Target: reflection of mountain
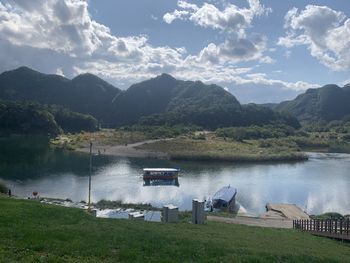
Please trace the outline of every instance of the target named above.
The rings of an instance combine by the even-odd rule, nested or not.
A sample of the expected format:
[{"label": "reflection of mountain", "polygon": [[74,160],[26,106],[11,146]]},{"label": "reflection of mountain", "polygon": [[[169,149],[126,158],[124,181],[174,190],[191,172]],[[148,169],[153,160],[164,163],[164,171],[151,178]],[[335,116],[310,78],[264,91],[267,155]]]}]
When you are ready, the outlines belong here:
[{"label": "reflection of mountain", "polygon": [[170,180],[166,179],[167,180],[162,179],[158,179],[154,180],[150,179],[145,179],[144,182],[143,186],[175,186],[179,187],[180,186],[178,178]]},{"label": "reflection of mountain", "polygon": [[[0,139],[0,177],[4,179],[19,180],[31,179],[46,176],[51,174],[72,173],[81,176],[86,176],[89,172],[89,155],[66,151],[61,149],[50,147],[47,138],[42,136],[15,136],[8,138]],[[93,161],[95,170],[109,163],[108,157],[97,156]]]}]

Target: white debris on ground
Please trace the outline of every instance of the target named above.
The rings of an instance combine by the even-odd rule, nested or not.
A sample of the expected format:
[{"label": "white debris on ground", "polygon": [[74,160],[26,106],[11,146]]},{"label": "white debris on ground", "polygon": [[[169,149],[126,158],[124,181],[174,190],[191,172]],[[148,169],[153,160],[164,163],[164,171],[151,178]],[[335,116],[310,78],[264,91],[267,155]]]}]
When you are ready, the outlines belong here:
[{"label": "white debris on ground", "polygon": [[120,208],[116,209],[97,209],[97,217],[106,218],[129,219],[129,213],[133,213],[137,212],[144,215],[144,220],[147,221],[160,222],[161,220],[161,212],[159,211],[140,211],[132,209],[123,209]]},{"label": "white debris on ground", "polygon": [[[99,209],[95,207],[91,206],[91,209],[96,210],[96,217],[104,218],[127,219],[129,218],[129,214],[135,212],[137,212],[144,215],[144,220],[147,221],[160,222],[161,220],[161,212],[159,211],[151,211],[130,209],[124,209],[120,208],[112,209]],[[41,198],[40,201],[42,203],[62,206],[66,207],[84,209],[88,209],[87,203],[83,202],[74,202],[70,200],[57,199],[49,198]]]}]

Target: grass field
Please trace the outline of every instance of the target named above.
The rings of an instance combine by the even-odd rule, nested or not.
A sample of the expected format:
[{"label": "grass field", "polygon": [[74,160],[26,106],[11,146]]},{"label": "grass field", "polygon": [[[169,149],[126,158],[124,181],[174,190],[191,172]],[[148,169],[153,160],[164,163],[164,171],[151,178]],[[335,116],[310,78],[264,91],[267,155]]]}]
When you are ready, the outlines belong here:
[{"label": "grass field", "polygon": [[223,138],[219,138],[212,134],[206,134],[204,139],[199,140],[188,137],[181,137],[168,141],[160,141],[150,144],[145,144],[138,147],[140,149],[167,153],[172,159],[195,160],[238,161],[242,162],[247,161],[290,161],[305,160],[306,156],[302,153],[301,153],[296,145],[292,143],[279,140],[266,140],[262,141],[258,140],[247,140],[243,142],[239,142],[231,140],[224,140]]},{"label": "grass field", "polygon": [[204,225],[195,225],[185,222],[174,224],[169,224],[110,219],[101,219],[92,217],[81,210],[54,206],[44,205],[34,201],[9,199],[5,197],[0,197],[0,262],[349,262],[350,254],[350,245],[292,230],[279,230],[209,222]]},{"label": "grass field", "polygon": [[[176,138],[173,140],[165,141],[159,141],[151,144],[147,144],[137,147],[144,150],[165,153],[173,159],[191,160],[240,161],[240,162],[249,161],[257,162],[264,161],[292,161],[307,160],[306,156],[301,151],[332,152],[350,152],[350,142],[345,140],[341,134],[321,133],[314,132],[307,135],[309,136],[292,136],[280,138],[260,139],[236,141],[236,140],[216,136],[214,132],[207,133],[190,131],[179,136],[170,136]],[[52,144],[72,150],[87,146],[91,140],[98,145],[119,145],[128,144],[153,139],[166,138],[167,133],[134,130],[112,129],[104,129],[100,131],[91,133],[85,132],[78,134],[70,134],[62,135],[51,141]]]},{"label": "grass field", "polygon": [[77,148],[83,147],[88,145],[90,141],[92,141],[101,145],[117,145],[128,144],[146,140],[151,138],[147,134],[137,131],[127,131],[111,129],[103,129],[96,132],[85,132],[74,134],[64,134],[59,136],[55,139],[51,140],[51,144],[73,150]]}]

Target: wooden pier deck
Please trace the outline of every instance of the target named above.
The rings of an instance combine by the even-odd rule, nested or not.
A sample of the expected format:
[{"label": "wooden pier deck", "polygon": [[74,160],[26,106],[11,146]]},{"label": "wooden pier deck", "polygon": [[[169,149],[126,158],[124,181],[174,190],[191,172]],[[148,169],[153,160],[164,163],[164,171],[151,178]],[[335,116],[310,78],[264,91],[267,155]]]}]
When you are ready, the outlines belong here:
[{"label": "wooden pier deck", "polygon": [[309,215],[307,215],[304,211],[294,204],[276,204],[268,203],[266,206],[267,212],[259,217],[264,218],[272,218],[270,217],[277,218],[284,218],[293,220],[302,219],[310,219]]},{"label": "wooden pier deck", "polygon": [[293,228],[296,229],[307,232],[314,235],[327,237],[342,240],[346,240],[350,241],[350,219],[342,220],[336,220],[330,219],[328,220],[293,220]]}]

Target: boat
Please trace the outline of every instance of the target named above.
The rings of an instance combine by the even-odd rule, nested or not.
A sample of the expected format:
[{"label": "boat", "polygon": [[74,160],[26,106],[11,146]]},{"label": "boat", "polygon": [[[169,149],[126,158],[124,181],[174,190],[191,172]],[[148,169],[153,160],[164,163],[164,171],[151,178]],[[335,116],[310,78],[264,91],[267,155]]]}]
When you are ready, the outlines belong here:
[{"label": "boat", "polygon": [[178,178],[174,179],[144,179],[143,182],[144,180],[143,186],[175,186],[179,187],[179,182]]},{"label": "boat", "polygon": [[178,178],[179,173],[180,169],[176,168],[144,168],[143,171],[143,175],[142,175],[144,180],[173,180]]},{"label": "boat", "polygon": [[229,185],[222,188],[214,194],[214,195],[211,200],[211,206],[213,209],[226,210],[233,212],[235,209],[236,202],[235,200],[237,192],[237,189]]}]

